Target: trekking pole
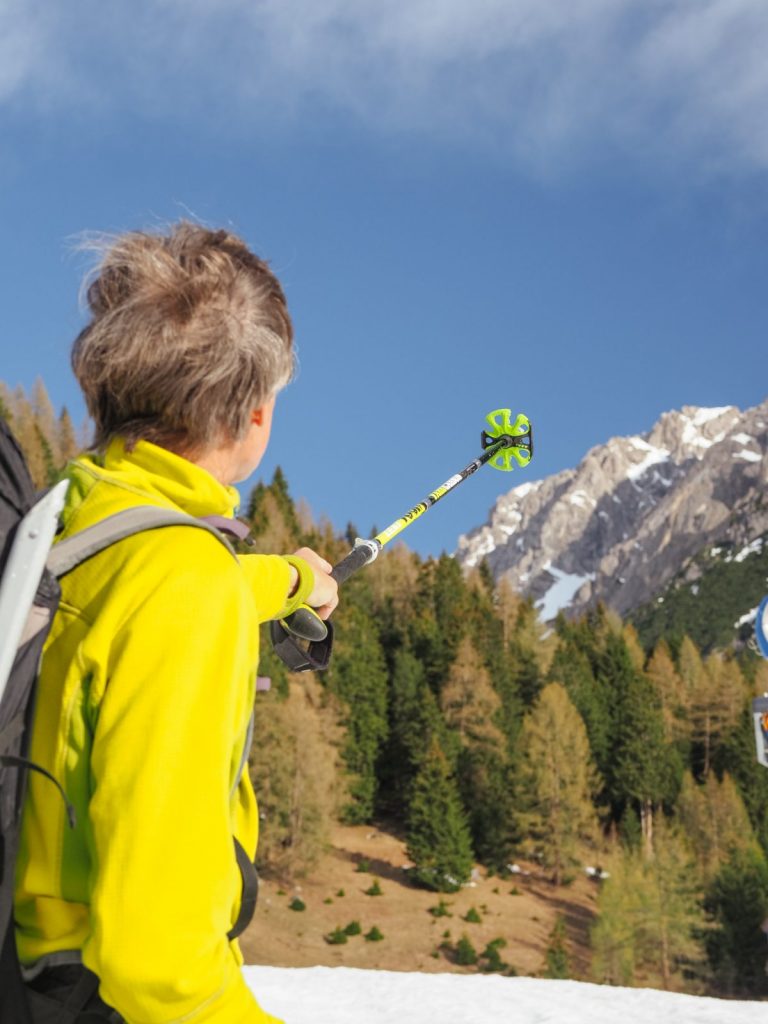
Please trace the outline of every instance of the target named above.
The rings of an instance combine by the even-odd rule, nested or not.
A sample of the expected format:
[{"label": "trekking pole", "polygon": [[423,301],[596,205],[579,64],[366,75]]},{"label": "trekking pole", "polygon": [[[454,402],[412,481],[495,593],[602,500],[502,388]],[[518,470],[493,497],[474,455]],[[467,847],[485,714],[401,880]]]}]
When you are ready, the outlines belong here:
[{"label": "trekking pole", "polygon": [[[510,409],[500,409],[486,415],[486,428],[481,432],[482,454],[432,492],[422,501],[371,539],[357,538],[351,551],[332,569],[331,575],[340,585],[365,566],[375,560],[383,546],[400,534],[434,505],[485,464],[502,471],[510,471],[517,466],[527,466],[533,456],[532,427],[527,417],[520,413],[512,422]],[[329,662],[333,641],[333,627],[331,621],[323,621],[309,606],[302,606],[288,617],[271,622],[271,639],[276,653],[291,671],[324,670]],[[299,641],[304,641],[308,646],[302,646]]]}]

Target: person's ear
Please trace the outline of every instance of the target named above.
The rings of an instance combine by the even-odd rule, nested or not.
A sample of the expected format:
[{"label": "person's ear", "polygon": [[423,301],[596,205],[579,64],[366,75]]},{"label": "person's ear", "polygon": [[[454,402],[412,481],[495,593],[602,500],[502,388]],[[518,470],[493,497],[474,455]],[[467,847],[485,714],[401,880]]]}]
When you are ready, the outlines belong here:
[{"label": "person's ear", "polygon": [[253,411],[251,415],[251,423],[255,425],[261,426],[263,422],[263,410],[260,408]]}]

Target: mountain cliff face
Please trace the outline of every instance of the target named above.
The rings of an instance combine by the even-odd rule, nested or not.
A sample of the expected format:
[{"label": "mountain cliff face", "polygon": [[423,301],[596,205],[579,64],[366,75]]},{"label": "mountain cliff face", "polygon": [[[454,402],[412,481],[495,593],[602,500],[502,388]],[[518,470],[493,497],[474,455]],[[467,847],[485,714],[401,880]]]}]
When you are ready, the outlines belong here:
[{"label": "mountain cliff face", "polygon": [[706,544],[747,545],[768,530],[768,400],[744,413],[734,406],[710,409],[688,407],[663,414],[649,433],[639,436],[615,438],[589,451],[576,469],[567,470],[537,482],[522,484],[497,500],[487,523],[460,538],[456,558],[465,566],[474,566],[486,557],[495,578],[506,577],[514,588],[536,599],[543,619],[550,620],[562,609],[576,614],[600,599],[624,616],[659,593]]}]

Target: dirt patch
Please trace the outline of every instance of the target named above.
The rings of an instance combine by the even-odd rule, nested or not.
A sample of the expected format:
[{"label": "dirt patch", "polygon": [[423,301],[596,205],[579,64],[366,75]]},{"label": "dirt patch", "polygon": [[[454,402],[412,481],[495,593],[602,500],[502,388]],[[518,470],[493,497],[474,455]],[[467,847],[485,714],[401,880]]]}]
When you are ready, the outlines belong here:
[{"label": "dirt patch", "polygon": [[[478,970],[456,964],[442,943],[454,944],[465,934],[479,954],[494,939],[502,938],[507,942],[499,955],[520,974],[533,975],[543,972],[549,937],[558,914],[565,918],[572,977],[588,978],[589,962],[588,932],[594,918],[597,892],[592,881],[579,874],[570,886],[554,888],[536,865],[518,861],[522,873],[503,879],[476,868],[471,883],[456,894],[435,894],[410,884],[407,871],[408,860],[402,838],[382,828],[367,826],[336,826],[333,831],[331,847],[311,877],[289,886],[269,879],[262,880],[258,908],[253,922],[240,940],[246,963],[280,966],[340,965],[363,968],[433,972]],[[325,938],[336,929],[343,929],[356,920],[363,933],[349,937],[345,944],[330,945]],[[366,941],[363,936],[375,925],[384,937],[382,941]],[[429,911],[442,901],[447,905],[447,916],[435,916]],[[365,895],[377,878],[382,895]],[[480,923],[463,920],[474,907]],[[292,910],[289,905],[298,898],[305,906],[304,910]]]}]

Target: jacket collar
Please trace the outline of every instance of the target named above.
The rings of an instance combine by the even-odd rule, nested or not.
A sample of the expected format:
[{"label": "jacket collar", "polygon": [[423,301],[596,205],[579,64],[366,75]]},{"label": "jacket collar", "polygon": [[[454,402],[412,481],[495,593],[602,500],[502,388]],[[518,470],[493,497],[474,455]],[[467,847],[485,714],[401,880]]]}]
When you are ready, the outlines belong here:
[{"label": "jacket collar", "polygon": [[193,516],[221,515],[231,517],[240,503],[239,492],[233,487],[227,487],[214,478],[209,472],[179,455],[146,441],[139,441],[127,452],[123,438],[112,438],[104,453],[84,455],[78,460],[103,480],[163,504],[170,504]]}]

